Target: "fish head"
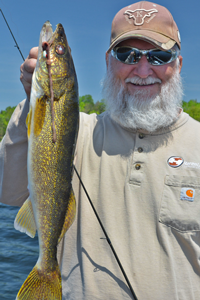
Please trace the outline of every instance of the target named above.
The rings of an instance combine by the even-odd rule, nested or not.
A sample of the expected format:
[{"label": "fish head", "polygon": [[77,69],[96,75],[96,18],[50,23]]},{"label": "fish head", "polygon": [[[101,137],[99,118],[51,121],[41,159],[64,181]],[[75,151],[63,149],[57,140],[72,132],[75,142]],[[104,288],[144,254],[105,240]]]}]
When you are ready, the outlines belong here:
[{"label": "fish head", "polygon": [[75,112],[77,118],[79,108],[78,101],[78,86],[77,79],[70,48],[62,25],[58,24],[55,31],[53,33],[52,26],[48,20],[44,24],[41,30],[38,51],[38,56],[36,66],[33,74],[30,101],[30,108],[26,123],[28,128],[28,137],[39,137],[41,133],[46,130],[49,133],[53,131],[53,143],[55,143],[56,137],[56,130],[59,131],[57,127],[61,128],[61,120],[66,120],[70,110]]},{"label": "fish head", "polygon": [[48,66],[50,64],[50,70],[55,100],[60,98],[64,94],[65,90],[73,87],[77,82],[75,70],[71,54],[71,50],[68,44],[64,29],[61,23],[58,24],[55,31],[53,33],[52,26],[49,21],[44,23],[41,31],[40,36],[38,56],[37,62],[34,74],[36,89],[40,91],[40,94],[47,95],[45,96],[50,97],[49,73]]}]

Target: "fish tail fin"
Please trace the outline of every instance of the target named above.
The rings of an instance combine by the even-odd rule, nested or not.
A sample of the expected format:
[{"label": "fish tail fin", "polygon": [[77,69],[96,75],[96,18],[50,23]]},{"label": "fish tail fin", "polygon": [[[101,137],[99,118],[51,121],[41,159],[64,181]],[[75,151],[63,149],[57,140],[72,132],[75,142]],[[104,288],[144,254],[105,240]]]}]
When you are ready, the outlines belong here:
[{"label": "fish tail fin", "polygon": [[52,271],[43,273],[38,267],[37,264],[36,265],[30,273],[29,275],[23,284],[17,295],[16,300],[62,300],[62,294],[61,277],[60,270],[58,264],[56,265],[54,270]]}]

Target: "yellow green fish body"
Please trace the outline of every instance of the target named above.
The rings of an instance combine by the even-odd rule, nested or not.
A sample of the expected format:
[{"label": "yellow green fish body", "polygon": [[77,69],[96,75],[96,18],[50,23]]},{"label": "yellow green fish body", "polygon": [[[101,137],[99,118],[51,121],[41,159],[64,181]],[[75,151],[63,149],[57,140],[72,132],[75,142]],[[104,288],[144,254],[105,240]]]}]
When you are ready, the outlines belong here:
[{"label": "yellow green fish body", "polygon": [[[28,185],[30,196],[20,210],[15,221],[15,228],[25,232],[33,237],[36,229],[38,232],[39,246],[39,257],[36,265],[22,286],[17,296],[16,300],[34,299],[53,300],[62,299],[61,276],[56,257],[57,247],[58,243],[74,220],[76,206],[71,184],[73,167],[73,157],[77,134],[79,113],[78,104],[78,86],[73,62],[62,24],[58,24],[54,34],[52,31],[51,24],[47,21],[41,30],[38,57],[36,68],[33,75],[30,108],[27,120],[28,135],[29,139],[28,144]],[[46,52],[43,45],[48,42],[51,70],[52,84],[54,96],[54,119],[56,135],[55,143],[52,140],[52,112],[50,100],[51,96],[49,85],[49,76],[47,68],[47,63]]]}]

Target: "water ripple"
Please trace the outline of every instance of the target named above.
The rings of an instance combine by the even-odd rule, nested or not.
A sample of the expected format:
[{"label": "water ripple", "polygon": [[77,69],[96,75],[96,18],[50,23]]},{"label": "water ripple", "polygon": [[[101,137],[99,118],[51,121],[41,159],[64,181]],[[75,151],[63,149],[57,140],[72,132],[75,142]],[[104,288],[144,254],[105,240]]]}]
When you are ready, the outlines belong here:
[{"label": "water ripple", "polygon": [[14,229],[14,220],[19,208],[14,207],[5,205],[0,203],[0,300],[14,300],[21,286],[36,262],[38,257],[38,240],[36,236],[33,240],[25,234],[19,232]]}]

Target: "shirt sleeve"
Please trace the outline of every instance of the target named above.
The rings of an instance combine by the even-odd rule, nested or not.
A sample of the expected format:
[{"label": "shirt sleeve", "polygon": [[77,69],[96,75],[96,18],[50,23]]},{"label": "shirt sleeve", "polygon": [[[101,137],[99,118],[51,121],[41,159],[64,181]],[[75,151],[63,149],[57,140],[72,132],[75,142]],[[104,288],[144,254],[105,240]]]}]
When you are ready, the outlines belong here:
[{"label": "shirt sleeve", "polygon": [[6,133],[2,140],[0,144],[0,202],[10,205],[17,206],[21,206],[26,199],[27,199],[29,194],[27,186],[28,182],[27,177],[27,154],[28,144],[26,124],[26,118],[29,108],[29,104],[28,100],[23,100],[25,101],[20,102],[13,113],[7,128]]}]

